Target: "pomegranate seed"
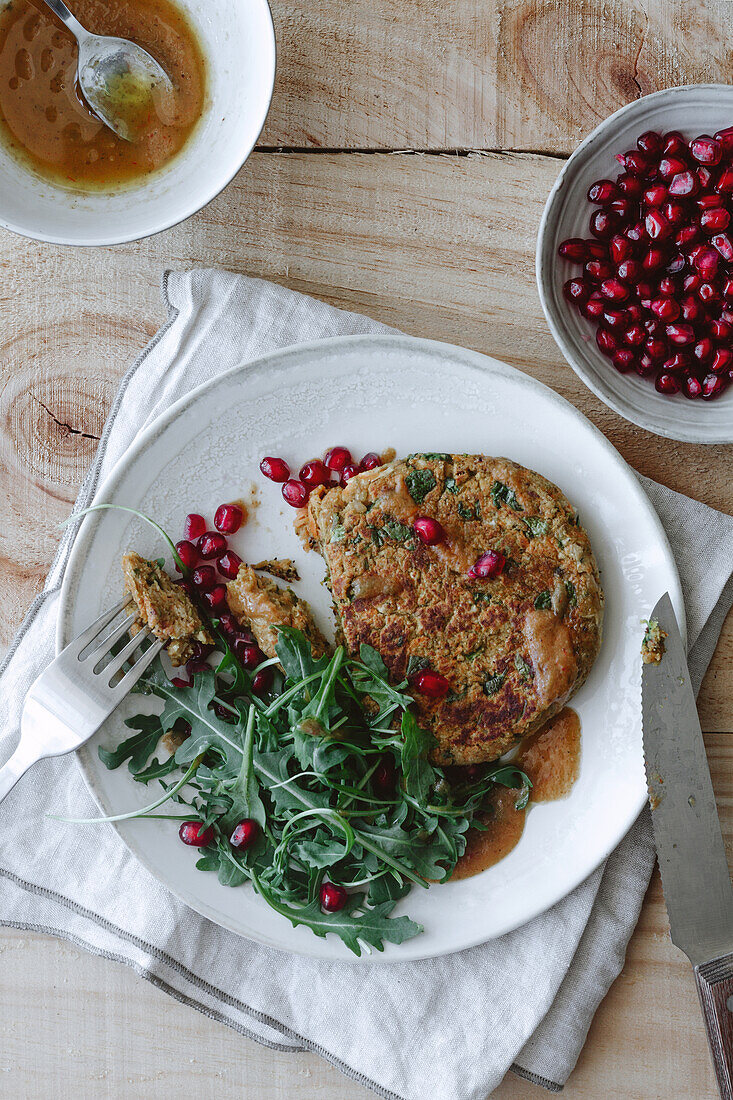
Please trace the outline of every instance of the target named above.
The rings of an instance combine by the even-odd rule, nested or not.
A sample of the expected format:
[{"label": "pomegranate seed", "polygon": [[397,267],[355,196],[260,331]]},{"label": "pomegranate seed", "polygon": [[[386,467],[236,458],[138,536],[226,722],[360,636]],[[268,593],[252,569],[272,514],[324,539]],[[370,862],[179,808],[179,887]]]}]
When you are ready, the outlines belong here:
[{"label": "pomegranate seed", "polygon": [[733,167],[727,167],[722,172],[714,189],[719,193],[727,194],[733,192]]},{"label": "pomegranate seed", "polygon": [[[576,304],[580,305],[587,301],[589,294],[588,284],[581,278],[567,280],[563,287],[563,294],[567,300]],[[364,469],[369,469],[373,467],[363,467],[364,459],[360,465]]]},{"label": "pomegranate seed", "polygon": [[627,310],[614,310],[607,307],[603,314],[603,318],[605,325],[614,330],[624,328],[627,326],[629,318]]},{"label": "pomegranate seed", "polygon": [[701,320],[704,311],[700,301],[695,297],[691,295],[687,295],[681,299],[680,303],[681,311],[681,316],[683,321],[694,324]]},{"label": "pomegranate seed", "polygon": [[421,541],[426,545],[432,546],[445,541],[446,534],[444,529],[438,521],[430,517],[422,516],[415,519],[413,524],[413,528]]},{"label": "pomegranate seed", "polygon": [[654,131],[645,131],[637,140],[637,146],[641,152],[653,157],[661,153],[662,149],[662,139],[660,134]]},{"label": "pomegranate seed", "polygon": [[226,534],[233,534],[237,532],[241,526],[243,519],[243,512],[242,508],[235,504],[222,504],[216,511],[214,519],[214,525],[219,532]]},{"label": "pomegranate seed", "polygon": [[713,245],[727,263],[733,261],[733,244],[730,239],[726,234],[722,233],[714,236],[711,241]]},{"label": "pomegranate seed", "polygon": [[727,302],[733,302],[733,279],[727,278],[723,286],[723,296]]},{"label": "pomegranate seed", "polygon": [[[651,283],[645,282],[639,282],[636,287],[636,292],[643,306],[643,299],[651,299],[654,291]],[[643,307],[648,309],[648,306]]]},{"label": "pomegranate seed", "polygon": [[666,217],[659,210],[651,210],[645,217],[645,227],[650,238],[662,240],[668,237],[672,231],[672,226]]},{"label": "pomegranate seed", "polygon": [[608,252],[607,247],[602,241],[587,239],[585,243],[588,259],[603,259],[608,258]]},{"label": "pomegranate seed", "polygon": [[708,362],[713,357],[714,347],[712,340],[708,337],[703,337],[693,346],[693,356],[699,363],[704,364]]},{"label": "pomegranate seed", "polygon": [[468,576],[472,578],[493,579],[502,573],[506,564],[506,559],[504,555],[494,550],[482,554],[468,570]]},{"label": "pomegranate seed", "polygon": [[633,351],[629,348],[620,348],[612,355],[612,362],[615,368],[621,373],[627,373],[634,368],[636,361],[636,357]]},{"label": "pomegranate seed", "polygon": [[673,175],[669,183],[668,190],[669,194],[676,197],[685,197],[693,195],[699,190],[699,181],[695,173],[689,170],[684,170]]},{"label": "pomegranate seed", "polygon": [[347,465],[342,469],[339,483],[344,488],[349,481],[360,473],[359,467],[352,463]]},{"label": "pomegranate seed", "polygon": [[693,157],[698,163],[706,165],[716,165],[720,162],[722,154],[722,148],[719,141],[709,135],[701,135],[690,142],[690,151]]},{"label": "pomegranate seed", "polygon": [[611,277],[614,272],[612,265],[606,260],[590,260],[584,266],[584,274],[593,282],[598,283]]},{"label": "pomegranate seed", "polygon": [[376,793],[385,799],[393,796],[396,785],[396,775],[394,762],[391,757],[385,756],[380,761],[372,776],[372,785]]},{"label": "pomegranate seed", "polygon": [[700,231],[697,226],[689,225],[681,228],[675,236],[675,243],[678,248],[685,250],[699,241],[700,235]]},{"label": "pomegranate seed", "polygon": [[693,262],[696,269],[704,280],[708,281],[715,278],[718,269],[720,256],[714,248],[708,247],[703,247],[697,254]]},{"label": "pomegranate seed", "polygon": [[618,347],[615,337],[608,331],[598,328],[596,335],[596,342],[598,347],[602,354],[611,357]]},{"label": "pomegranate seed", "polygon": [[600,288],[602,295],[608,299],[615,302],[624,302],[630,297],[630,288],[618,279],[614,278],[610,278],[603,281]]},{"label": "pomegranate seed", "polygon": [[702,396],[702,385],[695,375],[688,374],[683,378],[682,387],[682,392],[685,397],[689,399],[696,399]]},{"label": "pomegranate seed", "polygon": [[668,191],[666,186],[661,183],[653,183],[645,190],[643,195],[644,201],[650,207],[660,206],[668,199]]},{"label": "pomegranate seed", "polygon": [[676,353],[664,362],[663,366],[663,370],[668,373],[689,372],[692,368],[692,364],[689,356],[685,353]]},{"label": "pomegranate seed", "polygon": [[628,223],[633,215],[638,214],[638,203],[624,197],[615,200],[610,203],[606,209],[615,215],[617,222],[624,224]]},{"label": "pomegranate seed", "polygon": [[236,579],[239,569],[243,561],[237,554],[230,550],[217,560],[217,567],[220,573],[228,579]]},{"label": "pomegranate seed", "polygon": [[220,533],[208,531],[204,533],[198,541],[198,548],[201,556],[205,561],[220,556],[227,550],[227,541]]},{"label": "pomegranate seed", "polygon": [[[382,461],[380,456],[373,452],[367,452],[361,460],[359,467],[360,471],[370,471],[383,465]],[[584,285],[582,280],[576,280]]]},{"label": "pomegranate seed", "polygon": [[191,599],[195,594],[195,589],[193,583],[188,579],[181,579],[176,582]]},{"label": "pomegranate seed", "polygon": [[203,592],[203,599],[211,611],[215,613],[221,608],[226,607],[226,587],[221,584],[217,584],[210,590]]},{"label": "pomegranate seed", "polygon": [[662,153],[667,156],[673,156],[686,158],[689,152],[687,144],[679,131],[671,131],[664,135],[663,140]]},{"label": "pomegranate seed", "polygon": [[277,483],[285,482],[289,478],[290,474],[289,466],[283,459],[275,457],[264,457],[260,464],[260,469],[264,476]]},{"label": "pomegranate seed", "polygon": [[685,173],[687,169],[686,163],[680,159],[676,157],[665,156],[659,163],[658,171],[661,179],[671,181],[676,175]]},{"label": "pomegranate seed", "polygon": [[626,310],[630,324],[641,324],[645,318],[645,313],[640,304],[633,302],[626,307]]},{"label": "pomegranate seed", "polygon": [[309,490],[301,481],[294,479],[289,479],[282,485],[282,495],[286,502],[295,508],[301,508],[306,505],[309,497]]},{"label": "pomegranate seed", "polygon": [[658,392],[667,395],[672,395],[678,393],[680,388],[680,383],[677,377],[673,374],[660,372],[655,381],[655,387]]},{"label": "pomegranate seed", "polygon": [[645,330],[649,336],[662,336],[664,332],[664,326],[661,321],[654,318],[649,318],[644,321],[644,326]]},{"label": "pomegranate seed", "polygon": [[695,171],[698,180],[701,188],[705,189],[710,185],[712,178],[712,172],[707,168],[703,166],[699,166]]},{"label": "pomegranate seed", "polygon": [[[190,542],[186,540],[182,540],[175,544],[176,551],[183,565],[188,569],[194,568],[199,559],[199,554],[197,548]],[[176,569],[180,571],[179,567],[176,563]]]},{"label": "pomegranate seed", "polygon": [[594,236],[601,240],[609,239],[613,235],[614,229],[618,220],[615,215],[604,209],[601,209],[594,212],[591,216],[589,225],[590,231]]},{"label": "pomegranate seed", "polygon": [[666,326],[666,333],[669,341],[673,344],[681,346],[686,346],[695,342],[695,333],[691,324],[671,324]]},{"label": "pomegranate seed", "polygon": [[632,259],[627,259],[618,264],[616,273],[619,279],[625,282],[633,283],[641,276],[643,268],[639,261]]},{"label": "pomegranate seed", "polygon": [[[179,677],[172,677],[170,681],[172,685],[179,689],[184,688],[188,688],[192,686],[193,681]],[[190,723],[189,725],[189,732],[190,730]]]},{"label": "pomegranate seed", "polygon": [[686,258],[680,253],[673,255],[666,268],[667,272],[672,275],[681,273],[684,269],[686,265]]},{"label": "pomegranate seed", "polygon": [[314,459],[304,464],[301,468],[299,474],[299,479],[309,490],[315,488],[316,486],[328,484],[330,480],[330,471],[320,459]]},{"label": "pomegranate seed", "polygon": [[245,850],[251,846],[258,838],[260,833],[260,827],[257,821],[251,818],[245,818],[236,825],[229,839],[232,847],[239,850]]},{"label": "pomegranate seed", "polygon": [[715,140],[719,142],[724,153],[728,155],[733,154],[733,127],[727,127],[716,132],[714,136]]},{"label": "pomegranate seed", "polygon": [[722,395],[728,385],[728,381],[719,375],[713,374],[706,375],[702,382],[702,400],[713,400]]},{"label": "pomegranate seed", "polygon": [[652,163],[649,158],[639,151],[635,150],[631,150],[624,154],[616,157],[629,174],[635,176],[646,176],[652,168]]},{"label": "pomegranate seed", "polygon": [[643,327],[638,324],[633,324],[623,335],[623,342],[630,347],[639,347],[646,341],[647,335]]},{"label": "pomegranate seed", "polygon": [[216,572],[213,566],[209,565],[200,565],[193,571],[191,579],[195,587],[201,591],[206,591],[212,589],[217,582]]},{"label": "pomegranate seed", "polygon": [[730,225],[730,213],[719,205],[708,209],[704,209],[699,219],[700,225],[708,234],[716,233],[724,231]]},{"label": "pomegranate seed", "polygon": [[705,303],[716,301],[719,297],[717,289],[709,283],[704,282],[700,284],[697,293],[700,300]]},{"label": "pomegranate seed", "polygon": [[649,358],[655,362],[661,362],[667,357],[667,344],[665,340],[659,337],[649,337],[644,344],[645,351]]},{"label": "pomegranate seed", "polygon": [[271,687],[273,676],[272,667],[267,667],[257,672],[252,679],[251,689],[253,693],[259,696],[265,693]]},{"label": "pomegranate seed", "polygon": [[186,670],[190,677],[195,677],[196,674],[202,672],[209,671],[210,667],[207,661],[202,657],[195,657],[186,662]]},{"label": "pomegranate seed", "polygon": [[[351,453],[348,449],[342,446],[337,446],[327,452],[324,459],[324,464],[328,469],[339,473],[353,461]],[[575,238],[562,243],[559,250],[561,256],[579,262],[584,262],[587,257],[586,242],[578,238]]]},{"label": "pomegranate seed", "polygon": [[651,311],[661,320],[667,322],[673,322],[679,317],[680,311],[680,306],[673,298],[659,298],[651,301]]},{"label": "pomegranate seed", "polygon": [[632,199],[640,199],[643,189],[643,182],[639,178],[630,175],[626,173],[622,173],[617,177],[616,184],[618,190],[626,197]]},{"label": "pomegranate seed", "polygon": [[599,319],[603,314],[606,307],[606,304],[600,293],[591,295],[587,302],[583,304],[582,309],[583,314],[589,319]]},{"label": "pomegranate seed", "polygon": [[430,698],[436,699],[444,697],[450,690],[450,685],[447,679],[438,673],[428,669],[423,669],[415,674],[410,678],[410,682],[416,691]]},{"label": "pomegranate seed", "polygon": [[265,658],[264,654],[260,648],[252,640],[251,635],[244,633],[238,633],[233,639],[231,645],[233,651],[243,667],[251,671],[257,667]]},{"label": "pomegranate seed", "polygon": [[642,260],[642,266],[645,272],[651,272],[663,266],[666,259],[666,254],[662,249],[656,246],[652,246],[646,252]]},{"label": "pomegranate seed", "polygon": [[634,247],[631,241],[621,234],[615,234],[609,243],[609,250],[611,258],[615,264],[619,264],[623,261],[632,257]]},{"label": "pomegranate seed", "polygon": [[327,912],[337,912],[344,908],[348,900],[348,895],[346,891],[342,886],[329,882],[323,882],[320,889],[320,903],[323,910]]},{"label": "pomegranate seed", "polygon": [[202,848],[208,846],[214,838],[214,830],[212,826],[204,827],[202,823],[197,821],[188,821],[182,823],[179,829],[179,836],[183,843],[190,846],[194,846]]},{"label": "pomegranate seed", "polygon": [[733,351],[726,348],[718,348],[715,352],[710,368],[711,372],[716,375],[726,373],[733,367]]},{"label": "pomegranate seed", "polygon": [[638,222],[633,225],[628,227],[624,231],[624,235],[633,245],[646,243],[649,239],[649,235],[646,229],[644,222]]},{"label": "pomegranate seed", "polygon": [[683,289],[686,291],[694,291],[698,289],[702,281],[700,277],[697,273],[691,273],[686,276],[683,282]]},{"label": "pomegranate seed", "polygon": [[733,325],[721,319],[710,322],[710,330],[711,336],[717,340],[726,342],[730,341],[733,336]]},{"label": "pomegranate seed", "polygon": [[674,298],[677,294],[679,289],[677,284],[673,278],[665,275],[660,281],[658,287],[659,296],[667,298]]},{"label": "pomegranate seed", "polygon": [[588,201],[598,204],[604,205],[615,199],[617,192],[616,187],[613,182],[607,179],[603,179],[592,184],[587,193]]},{"label": "pomegranate seed", "polygon": [[685,207],[680,202],[668,202],[663,205],[662,212],[667,221],[674,227],[680,226],[685,221],[687,214]]},{"label": "pomegranate seed", "polygon": [[698,209],[704,211],[719,208],[721,200],[719,195],[715,194],[705,194],[696,199],[696,205]]},{"label": "pomegranate seed", "polygon": [[230,612],[224,612],[219,617],[219,626],[222,631],[229,635],[235,634],[239,629],[239,623],[235,616]]},{"label": "pomegranate seed", "polygon": [[647,355],[643,354],[637,362],[634,368],[636,373],[641,377],[648,377],[655,373],[659,366]]},{"label": "pomegranate seed", "polygon": [[184,523],[184,538],[187,540],[196,540],[206,532],[206,522],[203,516],[195,513],[191,513],[186,516]]}]

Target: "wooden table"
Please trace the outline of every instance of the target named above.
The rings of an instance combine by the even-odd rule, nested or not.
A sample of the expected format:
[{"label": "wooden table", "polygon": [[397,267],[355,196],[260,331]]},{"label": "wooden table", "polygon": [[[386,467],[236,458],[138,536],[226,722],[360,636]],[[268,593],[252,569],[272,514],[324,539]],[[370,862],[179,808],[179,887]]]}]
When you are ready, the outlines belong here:
[{"label": "wooden table", "polygon": [[[732,80],[733,5],[723,0],[614,0],[273,0],[280,68],[270,117],[259,148],[231,186],[201,214],[151,241],[82,253],[0,234],[0,566],[4,596],[0,616],[0,646],[6,646],[43,581],[58,539],[58,524],[67,514],[95,449],[118,379],[163,320],[158,284],[163,266],[218,265],[277,281],[419,335],[462,344],[503,358],[555,388],[590,417],[638,470],[726,512],[733,511],[732,448],[674,444],[647,434],[608,411],[566,366],[547,329],[536,294],[533,269],[534,240],[544,201],[565,157],[596,122],[629,100],[673,83]],[[0,1097],[39,1098],[174,1097],[181,1093],[260,1100],[355,1100],[370,1095],[313,1056],[272,1054],[171,1000],[121,966],[94,958],[63,942],[24,932],[0,932]],[[589,1039],[564,1094],[570,1100],[716,1097],[689,965],[670,942],[659,877],[655,874],[624,969],[592,1023]],[[701,692],[700,707],[724,832],[733,849],[733,624],[729,619]],[[509,1075],[494,1096],[509,1100],[541,1095],[535,1088]]]}]

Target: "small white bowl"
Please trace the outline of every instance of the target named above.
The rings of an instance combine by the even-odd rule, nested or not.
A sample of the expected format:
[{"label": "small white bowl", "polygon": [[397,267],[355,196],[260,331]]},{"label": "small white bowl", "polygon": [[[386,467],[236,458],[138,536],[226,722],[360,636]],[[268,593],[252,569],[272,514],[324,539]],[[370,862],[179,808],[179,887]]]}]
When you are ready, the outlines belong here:
[{"label": "small white bowl", "polygon": [[587,200],[587,189],[596,179],[616,177],[620,169],[613,155],[636,147],[636,138],[646,130],[664,131],[679,130],[687,139],[733,125],[733,87],[725,85],[692,85],[662,90],[630,103],[601,123],[578,147],[563,168],[547,200],[538,235],[536,259],[536,275],[540,299],[551,330],[568,363],[597,396],[626,419],[661,436],[683,441],[713,444],[733,442],[733,385],[717,401],[691,401],[680,394],[671,397],[659,394],[650,380],[616,372],[610,361],[599,352],[595,340],[595,326],[580,315],[563,297],[562,285],[581,269],[558,256],[559,243],[570,237],[589,238],[588,221],[594,208]]},{"label": "small white bowl", "polygon": [[274,27],[267,0],[174,0],[193,25],[203,49],[208,69],[207,93],[203,115],[183,149],[170,163],[136,184],[114,192],[86,192],[67,190],[39,177],[17,161],[0,140],[0,225],[25,236],[53,243],[79,245],[107,245],[136,240],[169,228],[192,215],[213,199],[234,177],[253,149],[265,121],[272,96],[276,61]]}]

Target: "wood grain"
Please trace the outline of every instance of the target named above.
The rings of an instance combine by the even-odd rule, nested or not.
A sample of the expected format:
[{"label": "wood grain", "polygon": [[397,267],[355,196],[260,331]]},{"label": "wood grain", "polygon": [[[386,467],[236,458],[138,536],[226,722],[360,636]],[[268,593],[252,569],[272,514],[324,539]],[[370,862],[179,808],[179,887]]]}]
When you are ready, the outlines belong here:
[{"label": "wood grain", "polygon": [[274,6],[280,64],[271,114],[261,142],[276,147],[412,149],[507,149],[566,154],[605,116],[640,95],[673,85],[698,82],[730,82],[733,75],[730,44],[733,39],[733,6],[726,0],[612,0],[352,0],[347,4],[331,0],[310,4],[287,0]]}]

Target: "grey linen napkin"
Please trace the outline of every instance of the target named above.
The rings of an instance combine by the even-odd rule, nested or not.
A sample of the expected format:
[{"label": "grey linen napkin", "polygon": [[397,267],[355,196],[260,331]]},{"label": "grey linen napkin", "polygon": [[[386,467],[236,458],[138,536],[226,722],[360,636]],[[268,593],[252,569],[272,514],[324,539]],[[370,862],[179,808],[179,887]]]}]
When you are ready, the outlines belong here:
[{"label": "grey linen napkin", "polygon": [[[85,817],[95,811],[74,757],[43,762],[26,775],[0,808],[6,842],[0,855],[0,921],[7,926],[48,932],[125,964],[178,999],[279,1051],[312,1050],[382,1096],[407,1100],[483,1100],[510,1069],[552,1090],[559,1090],[575,1064],[595,1010],[620,970],[655,860],[649,815],[645,812],[605,865],[552,909],[504,938],[464,952],[434,960],[369,967],[311,960],[260,947],[219,928],[183,905],[134,860],[110,826],[60,827],[46,813]],[[164,277],[168,321],[123,380],[76,507],[83,508],[141,428],[182,395],[226,369],[290,344],[327,336],[390,331],[381,325],[268,283],[223,272],[198,271]],[[686,597],[692,677],[698,688],[733,598],[733,519],[647,480],[643,484],[664,523],[676,556]],[[35,601],[0,671],[0,761],[8,758],[17,740],[21,707],[29,684],[52,657],[59,590],[74,534],[68,529],[41,595]]]}]

